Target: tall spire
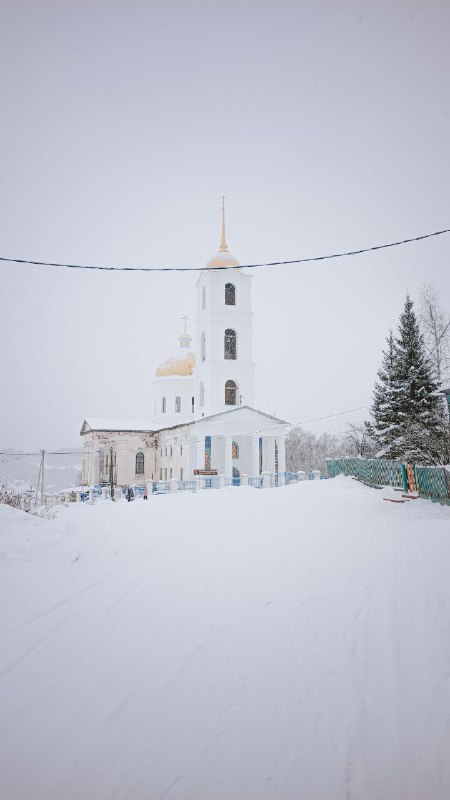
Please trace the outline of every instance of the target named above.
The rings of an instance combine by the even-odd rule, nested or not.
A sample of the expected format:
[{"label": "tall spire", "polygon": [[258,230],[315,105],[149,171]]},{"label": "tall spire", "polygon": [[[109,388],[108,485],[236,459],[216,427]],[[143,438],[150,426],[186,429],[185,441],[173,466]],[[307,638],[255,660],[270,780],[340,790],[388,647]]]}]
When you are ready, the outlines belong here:
[{"label": "tall spire", "polygon": [[222,208],[221,231],[221,236],[220,251],[228,251],[228,246],[226,242],[225,225],[225,196],[222,195]]}]

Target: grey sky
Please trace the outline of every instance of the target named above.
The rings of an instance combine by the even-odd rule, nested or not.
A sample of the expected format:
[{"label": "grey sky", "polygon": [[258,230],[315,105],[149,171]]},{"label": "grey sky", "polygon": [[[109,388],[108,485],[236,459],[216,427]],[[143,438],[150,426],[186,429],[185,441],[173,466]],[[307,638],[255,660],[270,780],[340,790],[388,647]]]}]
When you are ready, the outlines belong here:
[{"label": "grey sky", "polygon": [[[449,226],[450,5],[446,2],[192,2],[0,1],[1,140],[0,255],[108,265],[202,265],[219,246],[219,195],[226,193],[229,245],[242,262],[287,259],[380,243]],[[96,273],[2,264],[0,333],[2,345],[0,445],[30,448],[76,444],[83,416],[152,417],[151,384],[155,366],[176,348],[181,315],[195,313],[194,276]],[[388,327],[398,319],[407,289],[416,297],[424,280],[434,283],[444,306],[450,307],[450,236],[399,249],[347,260],[259,271],[254,276],[254,328],[258,407],[294,422],[368,404]],[[317,424],[314,429],[344,429],[345,419]]]}]

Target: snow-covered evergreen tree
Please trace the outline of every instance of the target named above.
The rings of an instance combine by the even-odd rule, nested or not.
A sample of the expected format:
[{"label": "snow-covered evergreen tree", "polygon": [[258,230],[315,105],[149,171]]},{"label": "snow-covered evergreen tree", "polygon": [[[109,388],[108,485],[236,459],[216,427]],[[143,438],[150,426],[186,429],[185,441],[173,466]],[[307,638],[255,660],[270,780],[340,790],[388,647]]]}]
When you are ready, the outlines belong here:
[{"label": "snow-covered evergreen tree", "polygon": [[378,372],[378,380],[375,385],[372,408],[372,414],[373,422],[368,424],[368,432],[375,442],[378,449],[377,456],[390,459],[397,457],[395,442],[397,436],[396,425],[398,421],[398,411],[396,403],[398,395],[396,381],[396,352],[392,328],[387,339],[387,348],[383,353],[382,364]]},{"label": "snow-covered evergreen tree", "polygon": [[394,338],[392,332],[388,340],[388,348],[384,354],[382,366],[378,374],[379,380],[376,384],[372,409],[373,423],[373,436],[379,447],[378,457],[406,460],[413,463],[432,464],[445,463],[449,437],[448,424],[444,408],[444,401],[433,375],[433,368],[427,356],[423,339],[411,298],[407,295],[404,310],[400,318],[398,337]]}]

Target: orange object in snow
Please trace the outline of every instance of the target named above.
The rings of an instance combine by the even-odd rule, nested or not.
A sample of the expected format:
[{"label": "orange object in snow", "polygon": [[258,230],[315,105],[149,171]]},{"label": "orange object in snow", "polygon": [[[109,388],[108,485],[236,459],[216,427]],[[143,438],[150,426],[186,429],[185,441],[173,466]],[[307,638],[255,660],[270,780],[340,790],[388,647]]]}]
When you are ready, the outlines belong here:
[{"label": "orange object in snow", "polygon": [[414,471],[412,465],[408,464],[406,464],[406,470],[408,486],[409,491],[411,492],[415,491],[415,482]]}]

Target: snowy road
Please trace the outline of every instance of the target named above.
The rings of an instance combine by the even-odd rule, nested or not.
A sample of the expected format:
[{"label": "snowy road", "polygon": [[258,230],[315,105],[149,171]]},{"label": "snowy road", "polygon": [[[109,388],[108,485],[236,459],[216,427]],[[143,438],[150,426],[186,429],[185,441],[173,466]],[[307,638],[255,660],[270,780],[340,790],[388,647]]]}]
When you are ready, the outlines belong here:
[{"label": "snowy road", "polygon": [[383,502],[383,493],[360,486],[347,478],[263,491],[243,488],[152,498],[148,501],[62,508],[56,521],[43,521],[0,505],[0,797],[4,800],[324,800],[449,800],[450,788],[450,510],[423,500],[400,505]]}]

